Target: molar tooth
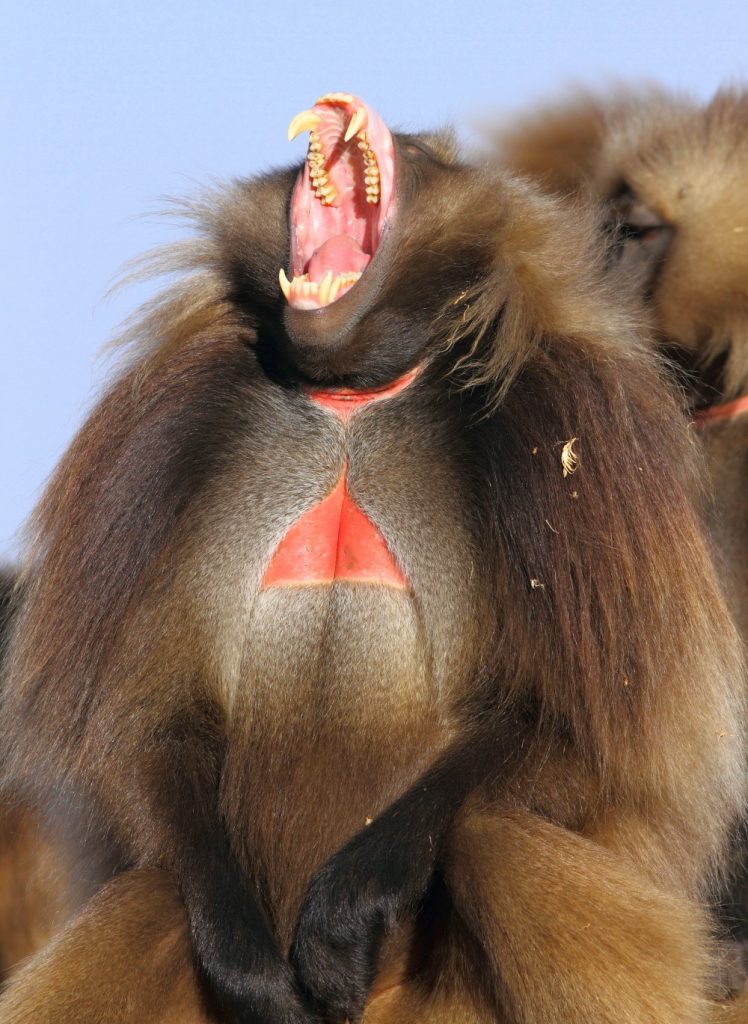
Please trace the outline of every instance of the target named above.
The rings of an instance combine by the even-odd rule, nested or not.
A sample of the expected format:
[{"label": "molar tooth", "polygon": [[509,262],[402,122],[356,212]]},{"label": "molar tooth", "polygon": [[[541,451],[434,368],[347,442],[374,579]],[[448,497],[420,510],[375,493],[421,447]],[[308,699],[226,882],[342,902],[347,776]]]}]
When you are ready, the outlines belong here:
[{"label": "molar tooth", "polygon": [[279,272],[279,281],[281,289],[287,301],[288,301],[291,293],[292,285],[289,281],[286,274],[285,270],[282,266]]},{"label": "molar tooth", "polygon": [[321,121],[321,117],[310,109],[301,112],[294,117],[290,123],[288,129],[288,140],[290,141],[297,137],[301,132],[316,129]]},{"label": "molar tooth", "polygon": [[368,120],[367,110],[363,107],[358,107],[354,113],[350,121],[344,136],[344,141],[349,142],[366,124]]},{"label": "molar tooth", "polygon": [[330,291],[333,279],[333,274],[332,270],[328,270],[319,285],[319,297],[321,305],[327,305],[329,302]]}]

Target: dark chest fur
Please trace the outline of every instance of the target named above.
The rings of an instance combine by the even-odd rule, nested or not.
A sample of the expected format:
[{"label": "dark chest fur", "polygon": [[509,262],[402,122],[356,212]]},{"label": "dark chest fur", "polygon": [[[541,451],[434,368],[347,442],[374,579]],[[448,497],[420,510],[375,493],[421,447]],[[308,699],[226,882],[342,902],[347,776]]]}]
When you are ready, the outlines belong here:
[{"label": "dark chest fur", "polygon": [[[246,868],[257,878],[281,934],[286,934],[307,879],[325,856],[377,814],[412,782],[454,732],[459,701],[479,677],[486,626],[474,510],[462,479],[458,424],[448,401],[439,401],[426,380],[418,380],[398,395],[366,406],[344,422],[303,394],[263,380],[254,406],[262,415],[260,446],[253,431],[236,437],[230,467],[204,507],[198,550],[211,549],[211,577],[222,580],[220,592],[206,580],[206,630],[214,623],[219,685],[228,713],[230,740],[224,779],[224,803],[236,835],[244,836]],[[339,485],[343,478],[349,501],[378,534],[402,579],[402,587],[345,578],[316,583],[305,578],[289,585],[268,584],[268,571],[285,540]],[[222,518],[220,533],[211,529]]]}]

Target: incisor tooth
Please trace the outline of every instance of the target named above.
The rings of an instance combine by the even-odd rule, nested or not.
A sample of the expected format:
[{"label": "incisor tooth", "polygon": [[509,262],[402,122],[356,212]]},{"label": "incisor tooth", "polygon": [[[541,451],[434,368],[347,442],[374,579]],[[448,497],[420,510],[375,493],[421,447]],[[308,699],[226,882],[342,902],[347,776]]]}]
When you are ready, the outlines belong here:
[{"label": "incisor tooth", "polygon": [[332,92],[324,95],[316,101],[317,104],[330,103],[338,103],[345,104],[353,102],[353,97],[351,94],[339,92]]},{"label": "incisor tooth", "polygon": [[279,281],[281,289],[287,301],[288,300],[291,292],[291,283],[288,279],[285,271],[282,266],[279,272]]},{"label": "incisor tooth", "polygon": [[366,109],[360,106],[353,115],[350,121],[344,137],[345,142],[349,141],[366,125],[368,118]]},{"label": "incisor tooth", "polygon": [[303,131],[311,131],[316,129],[320,123],[321,119],[319,115],[310,110],[305,110],[295,116],[290,123],[288,129],[288,140],[290,141],[297,137]]}]

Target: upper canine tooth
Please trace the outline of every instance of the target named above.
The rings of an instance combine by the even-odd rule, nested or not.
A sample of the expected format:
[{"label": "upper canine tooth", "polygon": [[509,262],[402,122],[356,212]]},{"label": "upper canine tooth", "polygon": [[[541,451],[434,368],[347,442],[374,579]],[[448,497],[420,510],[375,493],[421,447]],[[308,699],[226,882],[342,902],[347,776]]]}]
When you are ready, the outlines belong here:
[{"label": "upper canine tooth", "polygon": [[360,130],[366,126],[368,119],[367,110],[363,107],[357,108],[350,121],[344,136],[344,141],[348,143]]},{"label": "upper canine tooth", "polygon": [[295,116],[290,123],[288,129],[288,140],[290,141],[297,137],[302,131],[313,131],[318,127],[321,121],[321,117],[312,110],[305,110]]}]

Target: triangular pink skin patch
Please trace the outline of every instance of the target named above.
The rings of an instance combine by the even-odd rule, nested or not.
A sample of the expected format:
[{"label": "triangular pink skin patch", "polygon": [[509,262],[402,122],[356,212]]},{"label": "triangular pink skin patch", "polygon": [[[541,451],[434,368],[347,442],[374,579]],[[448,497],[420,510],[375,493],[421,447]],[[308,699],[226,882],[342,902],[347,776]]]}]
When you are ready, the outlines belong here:
[{"label": "triangular pink skin patch", "polygon": [[[405,590],[410,589],[406,579],[396,564],[381,533],[350,496],[347,489],[346,467],[333,491],[292,525],[278,546],[263,577],[262,587],[325,585],[337,579],[383,585]],[[345,423],[357,412],[374,402],[385,400],[399,393],[418,376],[421,367],[416,367],[385,387],[368,391],[309,389],[307,393],[310,399]]]},{"label": "triangular pink skin patch", "polygon": [[382,534],[348,494],[345,471],[334,490],[316,506],[307,512],[289,529],[276,550],[262,580],[262,588],[330,584],[335,580],[371,583],[408,590],[407,581],[393,560]]}]

